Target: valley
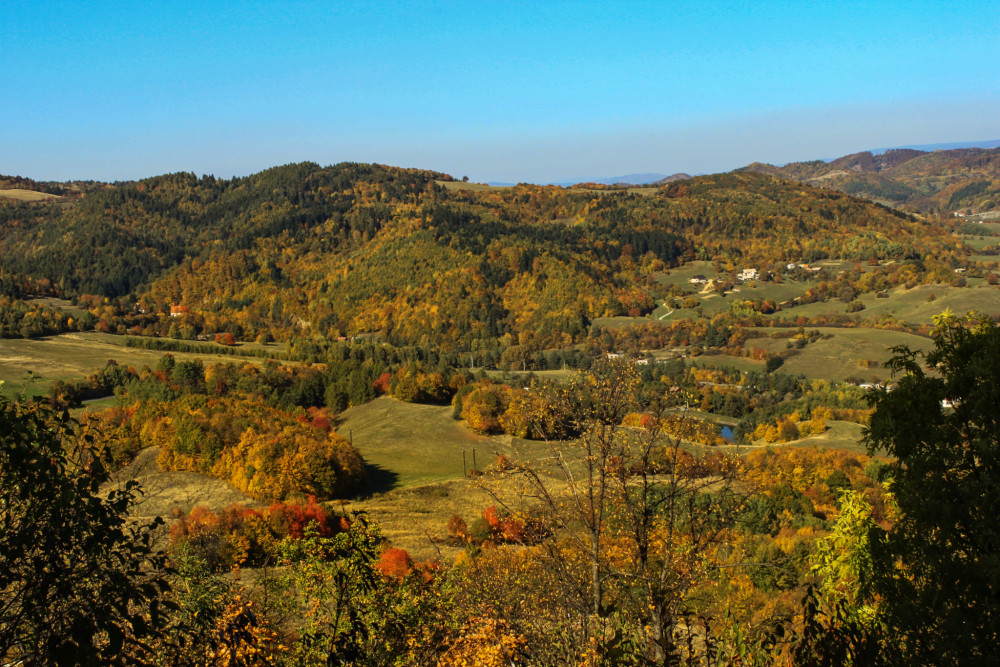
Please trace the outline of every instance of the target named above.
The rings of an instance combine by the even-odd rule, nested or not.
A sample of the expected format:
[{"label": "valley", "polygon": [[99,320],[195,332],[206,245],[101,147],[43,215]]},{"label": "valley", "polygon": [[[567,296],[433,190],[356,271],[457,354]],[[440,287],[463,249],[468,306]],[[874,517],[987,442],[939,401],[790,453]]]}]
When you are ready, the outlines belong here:
[{"label": "valley", "polygon": [[[487,185],[456,181],[445,174],[377,165],[300,163],[229,181],[180,173],[88,189],[68,201],[18,195],[0,205],[0,390],[5,400],[66,412],[76,421],[66,447],[92,442],[110,466],[104,493],[138,481],[144,494],[131,510],[132,523],[167,520],[154,539],[177,562],[200,562],[207,576],[263,581],[262,588],[236,588],[277,614],[268,577],[311,561],[297,550],[361,539],[337,558],[354,558],[370,547],[375,589],[394,581],[423,605],[454,583],[480,597],[440,603],[413,625],[435,633],[437,612],[465,618],[497,604],[539,656],[549,638],[537,614],[568,614],[584,560],[611,577],[629,570],[614,549],[652,549],[686,574],[672,605],[698,600],[709,615],[738,614],[742,623],[801,632],[799,602],[816,580],[815,564],[844,525],[846,503],[860,503],[873,525],[889,531],[896,516],[884,477],[898,459],[876,435],[877,409],[906,377],[890,359],[904,349],[933,354],[951,327],[988,327],[1000,317],[995,235],[1000,226],[923,209],[906,212],[835,191],[840,172],[749,170],[672,180],[656,187]],[[656,529],[693,531],[649,545],[645,528],[628,528],[646,501],[666,509],[643,510]],[[606,593],[630,619],[644,615],[613,585]],[[524,583],[503,592],[483,573],[496,570]],[[531,587],[545,592],[544,612],[521,606]],[[272,626],[295,642],[301,620]],[[673,632],[709,633],[673,618]],[[679,523],[662,522],[660,512],[683,512]],[[770,650],[759,633],[753,644],[763,657]],[[601,535],[591,552],[585,531]]]}]

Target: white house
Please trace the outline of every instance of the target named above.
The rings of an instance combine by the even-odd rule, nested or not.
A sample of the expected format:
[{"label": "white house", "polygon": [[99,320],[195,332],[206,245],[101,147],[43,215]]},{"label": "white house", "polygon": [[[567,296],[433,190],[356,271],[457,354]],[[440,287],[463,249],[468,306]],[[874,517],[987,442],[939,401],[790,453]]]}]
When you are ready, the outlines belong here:
[{"label": "white house", "polygon": [[740,281],[755,280],[758,278],[758,273],[757,269],[753,268],[746,268],[737,276]]}]

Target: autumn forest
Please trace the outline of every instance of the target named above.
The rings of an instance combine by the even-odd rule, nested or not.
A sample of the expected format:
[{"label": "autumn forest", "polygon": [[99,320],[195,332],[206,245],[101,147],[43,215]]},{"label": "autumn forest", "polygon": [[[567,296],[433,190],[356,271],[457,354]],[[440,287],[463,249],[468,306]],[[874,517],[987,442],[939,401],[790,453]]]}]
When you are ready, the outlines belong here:
[{"label": "autumn forest", "polygon": [[994,664],[1000,633],[997,538],[1000,377],[1000,148],[952,151],[898,151],[684,178],[651,185],[486,186],[430,171],[369,164],[289,164],[232,180],[181,172],[135,181],[46,183],[0,175],[0,663],[51,665],[827,665]]}]

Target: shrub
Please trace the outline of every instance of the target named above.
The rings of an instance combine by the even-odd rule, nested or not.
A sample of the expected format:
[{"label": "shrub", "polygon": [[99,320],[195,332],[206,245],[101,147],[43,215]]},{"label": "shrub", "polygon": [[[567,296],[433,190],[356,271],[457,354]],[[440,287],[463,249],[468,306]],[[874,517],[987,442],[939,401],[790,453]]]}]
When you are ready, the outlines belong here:
[{"label": "shrub", "polygon": [[413,571],[413,562],[408,552],[400,548],[391,547],[384,550],[374,567],[381,572],[385,576],[397,579],[403,579]]}]

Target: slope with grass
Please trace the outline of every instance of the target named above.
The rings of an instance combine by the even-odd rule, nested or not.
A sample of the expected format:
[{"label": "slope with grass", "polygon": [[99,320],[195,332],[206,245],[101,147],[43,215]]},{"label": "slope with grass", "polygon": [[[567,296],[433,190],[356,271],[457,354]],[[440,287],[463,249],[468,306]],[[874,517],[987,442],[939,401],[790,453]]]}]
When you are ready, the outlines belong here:
[{"label": "slope with grass", "polygon": [[[112,359],[122,366],[132,366],[139,369],[145,366],[154,367],[165,352],[126,347],[121,336],[89,332],[30,339],[0,339],[0,380],[4,381],[3,392],[10,396],[21,394],[28,396],[44,395],[54,381],[82,378],[103,367]],[[201,359],[204,363],[262,363],[261,359],[237,357],[214,354],[207,343],[204,353],[171,352],[179,360]]]},{"label": "slope with grass", "polygon": [[[849,378],[884,381],[891,376],[883,364],[892,356],[890,349],[895,346],[906,345],[915,350],[928,350],[931,346],[930,339],[912,334],[889,330],[861,328],[808,328],[820,331],[824,336],[801,349],[789,350],[789,339],[755,338],[750,340],[747,346],[765,350],[773,355],[791,354],[781,368],[782,372],[802,375],[811,379],[825,379],[833,381],[843,381]],[[876,361],[878,366],[861,365],[866,360]]]},{"label": "slope with grass", "polygon": [[400,487],[407,487],[463,477],[463,452],[465,453],[468,470],[472,469],[474,448],[480,467],[490,462],[491,445],[490,438],[474,434],[461,423],[451,418],[452,407],[407,403],[388,397],[381,397],[368,403],[350,408],[340,415],[337,431],[341,436],[349,438],[365,459],[373,491],[387,491]]}]

